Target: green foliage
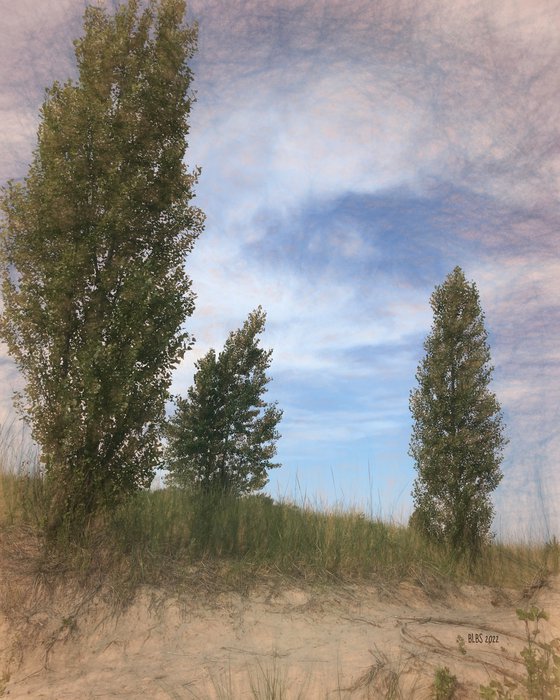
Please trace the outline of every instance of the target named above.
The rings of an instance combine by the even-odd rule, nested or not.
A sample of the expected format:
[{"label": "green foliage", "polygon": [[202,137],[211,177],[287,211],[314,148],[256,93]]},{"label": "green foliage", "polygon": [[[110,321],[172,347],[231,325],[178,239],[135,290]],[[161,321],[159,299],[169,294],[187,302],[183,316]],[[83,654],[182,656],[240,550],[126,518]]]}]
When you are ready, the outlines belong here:
[{"label": "green foliage", "polygon": [[452,675],[448,667],[441,667],[436,670],[434,679],[433,692],[432,697],[436,700],[452,700],[458,685],[456,676]]},{"label": "green foliage", "polygon": [[203,213],[189,205],[198,172],[188,173],[183,162],[191,101],[191,72],[187,65],[196,45],[196,28],[183,25],[186,4],[181,0],[157,0],[141,13],[138,0],[129,0],[112,17],[99,7],[87,7],[84,18],[84,36],[74,43],[79,75],[77,82],[56,83],[47,91],[41,114],[37,147],[24,183],[9,182],[0,200],[4,212],[0,262],[4,308],[0,324],[0,334],[26,381],[25,391],[17,397],[17,407],[31,426],[33,436],[40,447],[53,498],[51,527],[56,528],[64,516],[89,513],[102,504],[150,483],[160,458],[159,436],[172,371],[192,339],[180,328],[195,306],[184,262],[202,228]]},{"label": "green foliage", "polygon": [[456,551],[468,551],[475,555],[490,537],[493,509],[489,495],[498,485],[502,477],[500,466],[503,448],[507,441],[504,436],[500,406],[488,387],[491,379],[490,352],[476,285],[467,282],[461,269],[457,266],[441,286],[437,286],[430,300],[435,322],[424,344],[426,355],[419,365],[416,377],[419,386],[411,392],[410,407],[414,422],[410,451],[418,473],[413,492],[415,508],[410,524],[432,539],[447,542]]},{"label": "green foliage", "polygon": [[[480,686],[480,697],[486,700],[554,700],[560,697],[560,639],[555,639],[548,643],[536,641],[540,632],[539,627],[539,620],[549,620],[546,612],[533,605],[530,610],[516,609],[517,617],[524,622],[527,645],[520,653],[526,670],[526,677],[521,687],[516,683],[509,681],[505,683],[494,680],[487,686]],[[530,622],[534,623],[531,628]]]},{"label": "green foliage", "polygon": [[178,398],[176,414],[169,421],[167,431],[168,442],[167,457],[171,483],[184,488],[199,488],[206,492],[213,491],[238,495],[259,490],[268,483],[267,471],[280,465],[270,462],[276,451],[275,442],[279,436],[276,427],[283,413],[274,404],[266,404],[261,398],[270,379],[265,375],[271,361],[272,350],[267,351],[258,347],[259,341],[257,337],[264,329],[267,314],[259,307],[251,313],[241,329],[230,333],[223,350],[218,356],[212,348],[196,365],[197,371],[187,399]]},{"label": "green foliage", "polygon": [[[557,639],[550,643],[536,643],[536,639],[539,632],[539,623],[541,619],[548,620],[548,614],[533,605],[528,612],[521,609],[516,610],[519,619],[524,621],[528,643],[521,653],[527,671],[526,688],[530,698],[548,699],[557,698],[560,693],[560,640]],[[529,627],[529,622],[533,622],[533,629]]]}]

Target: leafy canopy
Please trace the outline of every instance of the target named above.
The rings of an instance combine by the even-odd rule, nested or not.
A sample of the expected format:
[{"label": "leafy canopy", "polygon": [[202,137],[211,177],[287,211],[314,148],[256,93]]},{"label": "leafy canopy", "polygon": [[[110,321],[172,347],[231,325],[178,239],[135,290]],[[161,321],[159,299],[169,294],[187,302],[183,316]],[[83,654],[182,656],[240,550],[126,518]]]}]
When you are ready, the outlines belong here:
[{"label": "leafy canopy", "polygon": [[155,0],[141,13],[137,0],[129,0],[111,16],[98,6],[85,9],[83,37],[74,42],[79,75],[77,82],[56,83],[48,90],[41,112],[37,146],[24,183],[9,182],[0,199],[4,213],[0,262],[4,308],[0,323],[0,334],[26,381],[25,391],[18,396],[18,408],[31,425],[33,437],[40,445],[48,479],[56,485],[56,509],[91,511],[101,499],[149,485],[159,459],[159,432],[172,371],[192,339],[180,328],[195,306],[184,262],[203,226],[203,214],[190,204],[198,171],[188,172],[184,166],[192,74],[187,64],[196,47],[196,28],[184,25],[185,3],[181,0]]},{"label": "leafy canopy", "polygon": [[418,368],[416,376],[418,387],[410,393],[410,408],[414,421],[410,450],[418,474],[413,491],[415,510],[412,520],[424,533],[435,539],[448,541],[454,548],[475,551],[488,539],[493,516],[490,494],[499,484],[503,476],[500,467],[505,439],[500,407],[495,396],[489,389],[493,368],[490,364],[490,352],[476,284],[467,282],[461,268],[456,267],[432,294],[431,305],[434,316],[433,326],[424,344],[426,353]]},{"label": "leafy canopy", "polygon": [[267,471],[280,465],[270,462],[276,451],[275,442],[279,436],[276,427],[282,416],[282,411],[274,404],[266,404],[262,398],[270,379],[265,375],[271,361],[272,350],[260,349],[258,335],[264,330],[266,313],[259,307],[249,315],[242,328],[230,334],[222,352],[217,355],[213,349],[197,362],[193,386],[188,389],[188,399],[178,399],[176,412],[169,422],[167,431],[168,441],[167,457],[170,483],[183,487],[231,493],[238,495],[259,490],[268,482]]}]

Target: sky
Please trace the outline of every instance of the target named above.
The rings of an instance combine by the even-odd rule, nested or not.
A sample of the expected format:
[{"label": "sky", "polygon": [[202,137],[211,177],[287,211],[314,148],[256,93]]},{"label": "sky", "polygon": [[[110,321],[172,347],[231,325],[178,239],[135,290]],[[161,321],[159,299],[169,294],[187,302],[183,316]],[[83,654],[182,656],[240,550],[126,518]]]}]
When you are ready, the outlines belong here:
[{"label": "sky", "polygon": [[[284,410],[276,459],[282,466],[271,471],[267,493],[327,507],[350,506],[404,522],[412,509],[411,489],[416,474],[408,450],[412,421],[407,403],[431,324],[430,294],[457,264],[478,285],[494,368],[492,387],[502,407],[509,443],[504,451],[503,480],[495,493],[495,531],[501,538],[560,536],[560,226],[560,4],[559,0],[192,0],[187,16],[199,24],[198,50],[192,61],[196,99],[191,115],[187,164],[203,168],[194,202],[206,213],[206,226],[186,264],[197,297],[195,314],[184,325],[198,340],[175,372],[171,392],[184,395],[192,381],[195,362],[212,347],[217,349],[260,303],[268,314],[262,345],[273,350],[267,398]],[[0,182],[24,176],[31,158],[45,87],[75,75],[72,40],[80,35],[85,0],[0,0]],[[4,347],[0,349],[0,402],[5,422],[11,418],[11,391],[22,383]]]}]

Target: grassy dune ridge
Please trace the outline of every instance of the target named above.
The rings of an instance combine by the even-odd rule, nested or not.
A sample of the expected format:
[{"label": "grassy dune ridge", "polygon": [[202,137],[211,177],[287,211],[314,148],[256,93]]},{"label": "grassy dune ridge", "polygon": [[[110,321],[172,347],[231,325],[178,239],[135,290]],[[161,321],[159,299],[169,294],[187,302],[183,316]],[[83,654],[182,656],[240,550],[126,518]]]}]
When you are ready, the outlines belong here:
[{"label": "grassy dune ridge", "polygon": [[[320,510],[287,502],[274,502],[267,496],[235,497],[194,494],[176,489],[139,492],[118,508],[101,513],[84,524],[81,532],[61,531],[57,541],[49,545],[44,541],[43,530],[48,502],[44,481],[39,475],[3,472],[0,477],[0,518],[6,555],[13,549],[28,550],[40,572],[42,565],[55,577],[57,570],[85,582],[104,577],[127,599],[137,586],[149,585],[180,588],[193,569],[220,571],[219,584],[246,587],[268,575],[294,578],[309,582],[370,581],[388,584],[405,580],[436,587],[444,582],[469,583],[516,588],[533,585],[534,581],[559,570],[559,549],[556,541],[538,544],[527,541],[514,544],[492,543],[474,563],[444,547],[427,543],[407,526],[368,517],[356,510]],[[210,577],[217,584],[214,572]]]}]

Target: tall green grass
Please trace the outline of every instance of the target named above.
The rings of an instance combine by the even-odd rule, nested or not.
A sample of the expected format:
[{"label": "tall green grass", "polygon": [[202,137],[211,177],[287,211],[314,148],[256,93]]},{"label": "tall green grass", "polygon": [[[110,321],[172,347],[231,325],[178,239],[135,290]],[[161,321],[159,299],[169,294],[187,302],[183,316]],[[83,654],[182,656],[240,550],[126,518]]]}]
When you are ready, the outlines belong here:
[{"label": "tall green grass", "polygon": [[427,543],[408,527],[366,516],[350,509],[323,510],[259,496],[241,497],[196,494],[176,489],[139,492],[115,509],[102,513],[84,524],[80,531],[60,531],[57,543],[47,543],[43,535],[48,502],[44,481],[38,474],[4,473],[0,477],[0,526],[3,536],[5,556],[24,539],[34,539],[36,544],[28,550],[41,558],[42,565],[54,577],[57,571],[90,582],[104,577],[122,588],[124,598],[139,585],[169,586],[175,589],[194,582],[210,588],[216,585],[250,586],[269,575],[316,583],[365,581],[388,585],[405,579],[417,583],[436,595],[443,583],[474,583],[515,588],[529,586],[540,578],[559,570],[558,542],[539,543],[491,544],[474,563],[443,547]]}]

